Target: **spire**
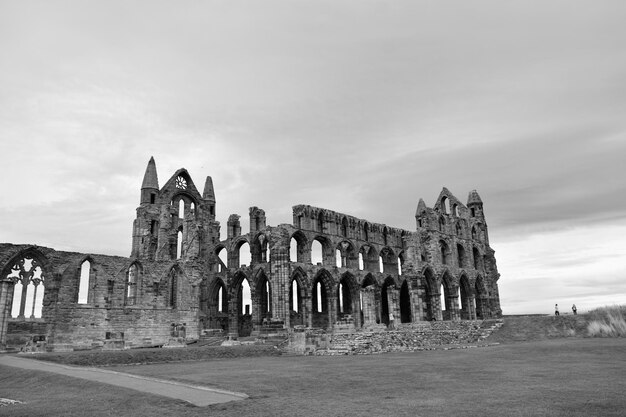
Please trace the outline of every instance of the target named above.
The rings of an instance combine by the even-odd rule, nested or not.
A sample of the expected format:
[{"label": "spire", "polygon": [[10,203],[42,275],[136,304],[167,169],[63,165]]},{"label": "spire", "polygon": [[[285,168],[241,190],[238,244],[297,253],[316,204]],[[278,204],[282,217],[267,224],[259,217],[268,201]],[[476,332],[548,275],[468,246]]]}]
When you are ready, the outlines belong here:
[{"label": "spire", "polygon": [[423,199],[421,198],[420,198],[418,203],[416,213],[415,215],[416,217],[420,215],[422,213],[420,212],[426,211],[427,208],[425,203]]},{"label": "spire", "polygon": [[206,180],[203,194],[203,198],[211,201],[215,202],[215,196],[213,184],[211,176],[207,176]]},{"label": "spire", "polygon": [[469,206],[471,204],[480,204],[482,205],[483,203],[479,195],[476,190],[473,190],[469,193],[467,205]]},{"label": "spire", "polygon": [[159,188],[158,184],[158,180],[155,161],[153,157],[151,157],[148,163],[143,180],[141,189],[153,189],[158,190]]}]

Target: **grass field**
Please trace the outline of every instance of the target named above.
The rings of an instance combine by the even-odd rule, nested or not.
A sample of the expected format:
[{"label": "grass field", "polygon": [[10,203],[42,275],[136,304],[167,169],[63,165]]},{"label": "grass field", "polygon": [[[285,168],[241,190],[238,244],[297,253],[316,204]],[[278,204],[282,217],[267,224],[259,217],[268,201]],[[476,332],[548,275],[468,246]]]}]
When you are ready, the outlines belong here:
[{"label": "grass field", "polygon": [[22,371],[14,368],[0,367],[0,397],[22,400],[26,403],[0,408],[0,415],[23,416],[208,416],[383,416],[622,416],[626,407],[626,339],[569,338],[525,342],[482,348],[364,356],[306,357],[259,357],[116,367],[119,371],[183,381],[247,393],[250,399],[201,408],[110,386],[39,372]]}]

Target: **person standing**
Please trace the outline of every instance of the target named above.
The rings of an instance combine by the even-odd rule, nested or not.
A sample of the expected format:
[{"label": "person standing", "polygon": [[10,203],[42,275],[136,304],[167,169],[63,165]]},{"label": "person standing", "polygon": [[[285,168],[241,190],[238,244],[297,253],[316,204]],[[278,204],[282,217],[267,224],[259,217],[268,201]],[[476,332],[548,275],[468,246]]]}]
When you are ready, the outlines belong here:
[{"label": "person standing", "polygon": [[577,308],[575,304],[572,305],[572,310],[574,315],[577,315]]},{"label": "person standing", "polygon": [[393,313],[390,312],[389,315],[389,324],[388,329],[390,330],[394,330],[395,328],[394,321],[394,317]]},{"label": "person standing", "polygon": [[559,311],[558,304],[555,304],[555,316],[559,316],[560,315]]}]

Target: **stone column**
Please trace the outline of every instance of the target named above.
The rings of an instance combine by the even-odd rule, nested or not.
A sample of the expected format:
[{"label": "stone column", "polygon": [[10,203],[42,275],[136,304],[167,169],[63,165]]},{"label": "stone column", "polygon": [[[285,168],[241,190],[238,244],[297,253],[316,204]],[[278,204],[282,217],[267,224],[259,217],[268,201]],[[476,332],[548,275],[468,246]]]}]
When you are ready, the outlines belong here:
[{"label": "stone column", "polygon": [[11,307],[13,294],[14,284],[9,280],[0,280],[0,351],[6,347],[6,337],[8,329],[8,322],[11,315]]}]

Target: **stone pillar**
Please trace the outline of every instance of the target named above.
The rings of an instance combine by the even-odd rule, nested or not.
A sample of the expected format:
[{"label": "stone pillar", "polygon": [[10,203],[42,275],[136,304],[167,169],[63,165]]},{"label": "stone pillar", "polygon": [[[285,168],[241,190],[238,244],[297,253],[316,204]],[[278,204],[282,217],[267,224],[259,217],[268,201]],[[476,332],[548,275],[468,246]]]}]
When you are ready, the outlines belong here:
[{"label": "stone pillar", "polygon": [[337,296],[333,295],[328,295],[327,298],[327,303],[329,323],[329,328],[332,329],[334,325],[337,321],[337,303],[338,301]]},{"label": "stone pillar", "polygon": [[363,323],[364,326],[372,324],[376,324],[376,309],[375,288],[373,284],[369,286],[361,289],[362,299]]},{"label": "stone pillar", "polygon": [[14,284],[9,280],[0,280],[0,351],[4,350],[6,346],[6,337],[8,329],[8,322],[11,315],[11,307],[13,294]]},{"label": "stone pillar", "polygon": [[289,292],[290,278],[289,274],[290,270],[289,254],[288,249],[280,248],[276,248],[270,253],[271,273],[273,280],[271,287],[272,307],[272,320],[282,320],[287,328],[290,326]]}]

